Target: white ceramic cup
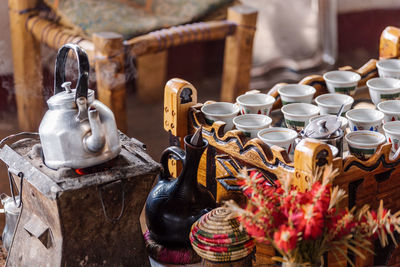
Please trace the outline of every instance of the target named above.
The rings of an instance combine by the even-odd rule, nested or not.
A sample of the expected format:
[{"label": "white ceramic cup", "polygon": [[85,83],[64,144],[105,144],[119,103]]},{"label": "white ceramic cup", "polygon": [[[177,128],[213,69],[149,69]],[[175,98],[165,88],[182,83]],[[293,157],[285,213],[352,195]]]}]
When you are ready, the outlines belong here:
[{"label": "white ceramic cup", "polygon": [[274,102],[275,102],[275,98],[269,95],[260,93],[250,93],[246,94],[243,94],[236,98],[236,101],[239,106],[241,114],[258,114],[269,115],[271,109]]},{"label": "white ceramic cup", "polygon": [[261,130],[267,128],[271,125],[272,121],[272,119],[266,115],[256,114],[244,114],[233,118],[233,122],[236,128],[237,129],[241,131],[248,137],[253,138],[257,137],[257,133]]},{"label": "white ceramic cup", "polygon": [[235,104],[230,103],[226,102],[216,102],[214,103],[206,104],[202,106],[201,110],[202,112],[205,116],[206,121],[208,124],[212,124],[216,121],[222,121],[226,123],[224,130],[227,131],[231,130],[233,127],[233,119],[239,112],[239,107]]},{"label": "white ceramic cup", "polygon": [[380,110],[368,109],[352,109],[354,110],[349,110],[346,114],[346,116],[349,122],[350,131],[368,130],[378,132],[381,127],[384,116],[383,112],[379,111]]},{"label": "white ceramic cup", "polygon": [[376,65],[377,67],[379,76],[383,78],[393,78],[400,79],[400,60],[398,59],[382,59],[384,60],[379,60]]},{"label": "white ceramic cup", "polygon": [[392,78],[374,78],[367,81],[367,85],[369,89],[369,93],[372,101],[377,106],[380,102],[388,100],[400,99],[400,80]]},{"label": "white ceramic cup", "polygon": [[344,108],[341,115],[344,115],[347,111],[351,109],[352,104],[354,103],[354,99],[351,96],[342,94],[330,93],[328,94],[324,94],[319,96],[315,98],[315,101],[320,109],[320,114],[328,114],[337,115],[340,109],[342,104],[344,104]]},{"label": "white ceramic cup", "polygon": [[362,160],[367,160],[375,153],[378,146],[386,142],[386,139],[384,135],[378,132],[374,132],[366,130],[359,130],[361,131],[352,132],[348,133],[345,137],[349,148],[349,152],[356,157]]},{"label": "white ceramic cup", "polygon": [[296,131],[287,128],[277,127],[272,127],[270,128],[264,129],[258,132],[258,138],[259,138],[265,143],[270,146],[271,146],[275,145],[283,148],[288,152],[286,153],[290,154],[294,152],[294,142],[298,135]]},{"label": "white ceramic cup", "polygon": [[388,142],[392,144],[392,151],[395,152],[396,152],[400,145],[400,121],[389,121],[383,125],[383,129],[384,131]]},{"label": "white ceramic cup", "polygon": [[278,92],[281,98],[282,104],[283,105],[289,104],[292,103],[311,103],[316,90],[314,87],[308,85],[298,84],[286,84],[278,88]]},{"label": "white ceramic cup", "polygon": [[384,101],[378,104],[377,106],[378,110],[379,110],[384,113],[384,121],[385,123],[391,121],[400,121],[400,100],[387,100],[389,101]]},{"label": "white ceramic cup", "polygon": [[319,108],[314,105],[306,103],[291,103],[293,104],[288,104],[282,107],[281,110],[284,115],[285,123],[288,129],[292,129],[299,132],[308,125],[310,118],[315,116],[319,114]]},{"label": "white ceramic cup", "polygon": [[[340,116],[339,119],[341,122],[341,128],[343,131],[344,133],[346,130],[348,125],[348,121],[347,118]],[[313,120],[319,119],[325,117],[337,117],[333,115],[317,115],[317,116],[310,118],[310,122],[315,121]]]},{"label": "white ceramic cup", "polygon": [[357,73],[351,71],[347,71],[335,70],[336,71],[331,71],[324,74],[323,77],[326,83],[329,92],[332,93],[340,93],[350,95],[354,95],[356,87],[357,87],[358,83],[361,79],[361,76]]}]

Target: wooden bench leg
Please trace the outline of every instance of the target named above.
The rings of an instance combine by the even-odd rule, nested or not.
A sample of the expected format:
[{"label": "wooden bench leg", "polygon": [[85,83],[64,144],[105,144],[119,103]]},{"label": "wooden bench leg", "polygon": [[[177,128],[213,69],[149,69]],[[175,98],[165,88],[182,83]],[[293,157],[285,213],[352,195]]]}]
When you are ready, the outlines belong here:
[{"label": "wooden bench leg", "polygon": [[221,96],[221,100],[230,102],[234,101],[235,97],[243,93],[249,89],[250,77],[250,72],[252,64],[252,54],[253,42],[257,17],[257,13],[256,9],[246,6],[235,6],[228,9],[228,20],[236,23],[237,25],[236,30],[234,35],[227,37],[225,47]]},{"label": "wooden bench leg", "polygon": [[138,73],[137,84],[137,91],[139,99],[143,102],[148,103],[152,103],[163,100],[164,91],[163,89],[165,85],[167,76],[167,64],[168,54],[167,50],[165,50],[157,53],[144,55],[137,58],[137,69]]},{"label": "wooden bench leg", "polygon": [[111,32],[105,32],[101,33],[95,33],[93,36],[93,40],[95,48],[95,64],[98,99],[106,105],[113,111],[119,130],[126,132],[127,128],[126,105],[126,83],[124,65],[124,51],[122,35]]},{"label": "wooden bench leg", "polygon": [[25,25],[28,18],[32,13],[38,2],[37,0],[8,0],[9,10],[12,47],[14,71],[14,79],[19,128],[23,131],[37,131],[39,125],[44,113],[44,106],[40,48],[40,42],[34,39],[33,35],[27,31]]}]

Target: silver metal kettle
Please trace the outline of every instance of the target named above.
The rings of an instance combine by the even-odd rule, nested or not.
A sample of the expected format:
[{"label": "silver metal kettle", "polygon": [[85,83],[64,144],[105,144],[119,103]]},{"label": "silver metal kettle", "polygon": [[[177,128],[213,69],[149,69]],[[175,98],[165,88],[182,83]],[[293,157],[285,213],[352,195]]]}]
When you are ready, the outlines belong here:
[{"label": "silver metal kettle", "polygon": [[[72,168],[84,168],[103,163],[117,156],[121,150],[118,132],[115,120],[114,115],[110,109],[99,101],[95,100],[94,91],[88,88],[89,76],[89,61],[86,53],[78,46],[74,44],[66,44],[59,49],[56,60],[55,72],[54,95],[49,98],[47,102],[49,109],[44,116],[39,127],[39,132],[45,163],[49,168],[56,169],[63,167]],[[73,50],[77,58],[79,73],[76,89],[70,89],[70,82],[65,82],[65,64],[69,50]]]},{"label": "silver metal kettle", "polygon": [[18,218],[20,214],[21,207],[17,207],[19,206],[15,203],[19,200],[19,196],[15,196],[15,202],[13,198],[14,197],[10,197],[3,193],[0,196],[1,202],[4,208],[5,218],[5,226],[3,230],[2,236],[2,240],[3,246],[8,252],[11,245],[14,233],[18,220]]}]

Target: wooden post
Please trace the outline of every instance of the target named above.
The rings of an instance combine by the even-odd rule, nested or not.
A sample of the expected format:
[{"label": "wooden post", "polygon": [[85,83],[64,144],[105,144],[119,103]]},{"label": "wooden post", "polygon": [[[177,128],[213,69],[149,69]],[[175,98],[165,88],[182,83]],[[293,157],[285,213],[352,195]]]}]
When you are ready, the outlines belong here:
[{"label": "wooden post", "polygon": [[385,28],[385,30],[381,33],[379,52],[379,56],[381,59],[386,58],[399,58],[400,56],[400,29],[392,26],[389,26]]},{"label": "wooden post", "polygon": [[118,128],[125,133],[127,129],[126,104],[126,83],[124,65],[124,56],[123,37],[119,34],[111,32],[93,33],[93,40],[95,48],[95,64],[98,99],[109,107],[114,112]]},{"label": "wooden post", "polygon": [[14,79],[19,128],[23,131],[37,131],[39,125],[44,113],[44,104],[42,78],[40,50],[40,42],[34,39],[33,35],[27,31],[25,25],[28,18],[34,11],[34,9],[39,1],[35,0],[8,0],[9,10],[11,35],[14,71]]},{"label": "wooden post", "polygon": [[[189,108],[197,103],[197,91],[193,85],[182,79],[175,78],[168,81],[165,86],[164,93],[164,129],[179,140],[179,145],[183,148],[184,144],[183,139],[189,133],[188,120]],[[176,177],[180,170],[181,165],[179,165],[178,161],[174,159],[169,159],[169,166],[170,174],[174,177]]]},{"label": "wooden post", "polygon": [[298,187],[301,191],[305,190],[310,179],[316,172],[317,167],[320,167],[331,164],[333,159],[332,152],[327,144],[321,142],[321,141],[313,139],[305,139],[300,142],[296,147],[294,154],[294,160],[295,174],[293,184]]},{"label": "wooden post", "polygon": [[167,77],[167,67],[168,51],[164,50],[156,53],[148,54],[141,56],[137,57],[137,69],[138,73],[137,84],[137,91],[139,99],[143,102],[148,103],[152,103],[157,102],[162,100],[164,91],[163,90]]},{"label": "wooden post", "polygon": [[252,54],[253,42],[257,17],[257,13],[256,9],[246,6],[235,6],[228,9],[228,20],[237,24],[236,31],[234,35],[227,37],[225,45],[223,75],[221,95],[221,100],[224,101],[232,102],[235,97],[243,93],[249,89],[250,77],[250,72],[252,64]]},{"label": "wooden post", "polygon": [[185,136],[189,133],[188,118],[189,114],[189,110],[193,105],[197,104],[197,91],[195,87],[190,83],[184,80],[177,78],[173,78],[166,83],[164,91],[164,128],[167,132],[171,132],[172,135],[180,138],[180,142],[182,143]]}]

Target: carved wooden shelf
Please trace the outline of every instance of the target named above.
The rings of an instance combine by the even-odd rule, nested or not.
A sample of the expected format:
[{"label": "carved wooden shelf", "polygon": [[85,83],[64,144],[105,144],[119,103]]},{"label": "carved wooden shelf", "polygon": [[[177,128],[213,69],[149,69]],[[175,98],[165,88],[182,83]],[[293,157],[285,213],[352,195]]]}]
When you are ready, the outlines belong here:
[{"label": "carved wooden shelf", "polygon": [[[216,121],[211,125],[207,124],[200,110],[202,104],[197,103],[197,90],[189,83],[180,79],[171,79],[165,87],[164,112],[164,129],[171,133],[172,144],[182,145],[181,139],[187,134],[191,133],[201,125],[203,129],[203,136],[209,141],[209,146],[202,158],[198,174],[198,180],[208,188],[216,197],[218,202],[229,199],[234,199],[239,202],[247,201],[236,183],[235,175],[243,168],[259,170],[271,184],[278,176],[289,175],[293,176],[298,186],[303,187],[306,181],[315,171],[317,167],[327,164],[331,164],[339,170],[339,175],[333,182],[348,192],[348,198],[341,204],[350,208],[356,205],[370,204],[374,209],[378,207],[380,198],[384,200],[385,206],[393,211],[400,210],[400,195],[396,192],[400,190],[400,156],[394,159],[390,158],[390,152],[391,144],[387,143],[382,145],[373,157],[366,161],[362,161],[351,155],[344,158],[338,157],[333,159],[331,151],[327,145],[311,139],[299,144],[294,153],[294,160],[291,161],[285,150],[276,146],[270,147],[257,138],[249,139],[241,131],[235,130],[224,132],[225,123]],[[380,45],[380,58],[400,57],[400,30],[393,27],[387,27],[382,34]],[[400,264],[400,259],[396,255],[400,254],[399,248],[394,252],[394,246],[389,246],[384,250],[375,249],[377,256],[369,255],[366,260],[356,259],[357,266],[362,266],[392,263]],[[377,76],[376,59],[371,59],[359,69],[346,66],[339,69],[353,71],[360,74],[362,78],[358,86],[364,86],[367,80]],[[327,92],[325,82],[321,75],[312,75],[304,78],[298,83],[314,86],[317,91],[314,97]],[[273,262],[269,259],[274,251],[266,246],[257,245],[257,264],[268,264]],[[277,84],[268,93],[276,98],[273,109],[280,109],[281,103],[277,90],[281,84]],[[172,159],[170,163],[170,171],[176,175],[180,166]],[[327,258],[329,266],[335,266],[339,263],[329,254]],[[345,260],[341,259],[343,265]]]}]

